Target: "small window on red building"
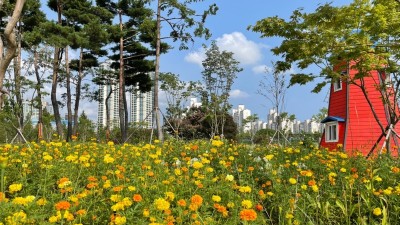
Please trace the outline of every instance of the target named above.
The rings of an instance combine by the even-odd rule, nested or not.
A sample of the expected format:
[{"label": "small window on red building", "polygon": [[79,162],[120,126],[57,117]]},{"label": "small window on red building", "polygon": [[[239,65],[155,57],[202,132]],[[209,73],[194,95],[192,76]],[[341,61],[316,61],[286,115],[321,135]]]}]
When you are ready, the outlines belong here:
[{"label": "small window on red building", "polygon": [[342,80],[340,79],[334,79],[333,81],[333,85],[335,93],[337,91],[343,90],[342,89]]},{"label": "small window on red building", "polygon": [[347,74],[347,71],[343,71],[340,73],[340,77],[338,78],[336,78],[332,80],[335,93],[337,91],[343,90],[342,89],[342,85],[343,79],[342,81],[343,77]]},{"label": "small window on red building", "polygon": [[338,135],[339,137],[338,130],[338,122],[336,121],[334,122],[329,122],[325,124],[325,141],[328,142],[337,142],[338,140]]}]

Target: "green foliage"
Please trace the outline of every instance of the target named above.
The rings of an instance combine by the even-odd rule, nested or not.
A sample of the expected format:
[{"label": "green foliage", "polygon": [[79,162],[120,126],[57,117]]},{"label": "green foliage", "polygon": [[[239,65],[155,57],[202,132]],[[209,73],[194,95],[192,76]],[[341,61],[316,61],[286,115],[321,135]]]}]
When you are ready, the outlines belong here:
[{"label": "green foliage", "polygon": [[[222,135],[219,133],[213,133],[212,126],[212,119],[206,114],[206,110],[202,107],[191,107],[186,113],[185,117],[180,120],[169,120],[169,122],[174,128],[177,127],[176,123],[180,123],[179,129],[173,130],[169,125],[165,124],[164,126],[168,133],[186,140],[207,139],[212,138],[212,135]],[[224,118],[225,116],[224,131],[224,138],[228,140],[236,140],[238,131],[237,130],[237,126],[233,119],[232,115],[225,113]],[[222,117],[221,113],[217,115]]]},{"label": "green foliage", "polygon": [[89,141],[93,139],[95,139],[96,135],[95,130],[95,125],[86,115],[84,111],[83,111],[79,118],[79,121],[77,125],[78,126],[77,131],[77,135],[79,139],[79,140],[84,142]]},{"label": "green foliage", "polygon": [[[320,74],[292,74],[291,84],[305,84],[319,77],[327,78],[340,77],[337,72],[333,71],[333,67],[340,62],[356,62],[352,67],[358,70],[357,79],[367,76],[369,71],[383,69],[387,71],[399,71],[398,61],[399,51],[397,44],[393,41],[398,39],[400,35],[397,31],[400,26],[397,20],[399,13],[398,9],[399,3],[393,0],[382,0],[380,1],[355,1],[348,5],[337,7],[327,4],[320,5],[315,12],[305,13],[301,9],[295,10],[289,20],[285,20],[276,16],[260,20],[253,26],[248,26],[252,31],[261,33],[262,37],[279,37],[284,39],[280,45],[271,49],[274,54],[282,57],[280,64],[285,66],[278,67],[276,71],[287,71],[294,65],[301,69],[308,68],[313,65],[318,65],[321,69]],[[319,91],[326,82],[320,82],[314,91]]]},{"label": "green foliage", "polygon": [[212,131],[211,135],[221,134],[225,133],[224,127],[225,119],[225,115],[230,107],[228,101],[231,88],[238,73],[242,71],[243,69],[239,67],[239,62],[233,58],[233,52],[221,51],[214,41],[208,49],[204,46],[206,53],[206,59],[202,62],[203,68],[202,74],[204,85],[204,87],[202,99],[203,105],[207,107],[207,115],[210,119],[211,131]]}]

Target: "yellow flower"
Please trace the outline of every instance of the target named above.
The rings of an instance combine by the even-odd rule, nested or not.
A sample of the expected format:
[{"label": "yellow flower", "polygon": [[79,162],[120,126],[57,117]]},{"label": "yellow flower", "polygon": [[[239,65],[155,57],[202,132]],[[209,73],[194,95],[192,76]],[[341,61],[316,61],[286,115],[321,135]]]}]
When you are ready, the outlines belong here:
[{"label": "yellow flower", "polygon": [[230,202],[226,205],[230,208],[236,207],[234,206],[236,205],[232,202]]},{"label": "yellow flower", "polygon": [[241,203],[242,207],[243,207],[247,209],[248,209],[252,208],[252,204],[253,205],[251,200],[243,200]]},{"label": "yellow flower", "polygon": [[30,201],[29,199],[22,197],[17,197],[13,199],[12,202],[14,205],[22,205],[27,206],[27,205]]},{"label": "yellow flower", "polygon": [[192,166],[194,167],[192,168],[199,169],[203,167],[203,164],[200,162],[196,161],[197,162],[194,162]]},{"label": "yellow flower", "polygon": [[143,216],[145,217],[149,217],[150,213],[148,209],[144,209],[143,212]]},{"label": "yellow flower", "polygon": [[225,180],[228,181],[233,181],[234,180],[234,176],[232,175],[226,175]]},{"label": "yellow flower", "polygon": [[285,217],[287,218],[285,219],[292,219],[294,217],[292,213],[287,213]]},{"label": "yellow flower", "polygon": [[378,207],[376,208],[374,208],[373,213],[375,216],[380,216],[382,214],[382,210]]},{"label": "yellow flower", "polygon": [[132,186],[128,186],[128,190],[131,191],[136,191],[136,187]]},{"label": "yellow flower", "polygon": [[126,223],[126,217],[124,216],[117,216],[114,221],[114,224],[117,225],[121,225]]},{"label": "yellow flower", "polygon": [[52,216],[49,218],[49,222],[52,223],[56,223],[58,220],[57,216]]},{"label": "yellow flower", "polygon": [[127,197],[125,197],[122,201],[123,205],[126,206],[131,206],[132,205],[132,201]]},{"label": "yellow flower", "polygon": [[166,210],[170,208],[170,203],[164,199],[163,198],[159,198],[155,200],[154,203],[157,209],[161,211]]},{"label": "yellow flower", "polygon": [[175,197],[175,194],[172,192],[166,192],[165,194],[167,199],[171,201],[173,201]]},{"label": "yellow flower", "polygon": [[53,157],[47,154],[43,156],[44,161],[50,161],[54,158]]},{"label": "yellow flower", "polygon": [[43,206],[47,204],[47,200],[45,198],[41,198],[37,200],[36,204],[40,206]]},{"label": "yellow flower", "polygon": [[119,202],[117,203],[110,208],[114,211],[114,212],[119,211],[125,210],[125,206],[123,202]]},{"label": "yellow flower", "polygon": [[296,184],[297,182],[297,180],[293,178],[290,178],[289,181],[290,184]]},{"label": "yellow flower", "polygon": [[213,201],[216,202],[220,202],[221,201],[221,197],[217,195],[213,195],[212,198]]},{"label": "yellow flower", "polygon": [[243,193],[250,193],[252,189],[251,188],[250,186],[241,186],[240,188],[239,186],[239,191]]},{"label": "yellow flower", "polygon": [[217,147],[219,147],[223,145],[224,143],[222,141],[218,140],[212,140],[212,146]]},{"label": "yellow flower", "polygon": [[112,163],[116,160],[109,155],[111,154],[106,154],[104,157],[103,161],[108,164],[111,163]]},{"label": "yellow flower", "polygon": [[22,188],[22,184],[11,184],[9,187],[9,192],[12,193],[20,191]]},{"label": "yellow flower", "polygon": [[122,196],[120,195],[111,195],[110,200],[114,202],[117,202],[121,200]]},{"label": "yellow flower", "polygon": [[268,160],[268,161],[273,159],[274,157],[274,155],[272,154],[268,154],[270,155],[267,155],[263,158],[267,160]]}]

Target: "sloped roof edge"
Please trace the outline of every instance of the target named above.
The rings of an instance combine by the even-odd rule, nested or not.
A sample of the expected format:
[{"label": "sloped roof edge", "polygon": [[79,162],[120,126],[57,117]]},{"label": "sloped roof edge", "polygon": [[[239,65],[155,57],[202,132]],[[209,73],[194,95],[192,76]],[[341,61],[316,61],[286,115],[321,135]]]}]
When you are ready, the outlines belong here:
[{"label": "sloped roof edge", "polygon": [[329,116],[327,117],[321,121],[321,123],[325,123],[335,121],[339,122],[343,122],[346,120],[342,118],[337,116]]}]

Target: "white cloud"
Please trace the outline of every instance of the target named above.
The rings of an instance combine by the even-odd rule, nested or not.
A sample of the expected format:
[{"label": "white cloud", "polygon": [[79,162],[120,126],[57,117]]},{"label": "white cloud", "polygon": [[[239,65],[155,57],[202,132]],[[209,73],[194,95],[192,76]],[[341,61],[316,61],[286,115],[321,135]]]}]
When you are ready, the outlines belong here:
[{"label": "white cloud", "polygon": [[205,58],[205,52],[203,48],[195,52],[192,52],[185,56],[184,60],[188,62],[196,64],[202,67],[202,62]]},{"label": "white cloud", "polygon": [[258,65],[254,67],[253,66],[252,70],[254,74],[263,74],[268,72],[272,70],[272,68],[271,68],[266,65]]},{"label": "white cloud", "polygon": [[[255,42],[249,40],[245,37],[243,33],[239,32],[234,32],[230,34],[224,34],[223,36],[216,39],[216,43],[222,52],[223,50],[235,53],[233,57],[237,60],[243,65],[250,65],[255,64],[262,59],[261,49],[265,47],[264,45],[255,43]],[[205,58],[205,51],[203,48],[196,51],[192,52],[185,56],[185,61],[197,64],[197,65],[202,66],[202,62]]]},{"label": "white cloud", "polygon": [[254,64],[261,60],[262,56],[260,49],[263,47],[255,42],[249,40],[245,37],[243,33],[239,32],[234,32],[230,34],[225,34],[221,37],[216,39],[217,45],[223,50],[229,51],[234,53],[234,58],[244,65],[249,65]]},{"label": "white cloud", "polygon": [[234,89],[236,90],[232,90],[230,93],[230,97],[233,98],[244,98],[249,97],[249,94],[245,92],[238,89]]}]

